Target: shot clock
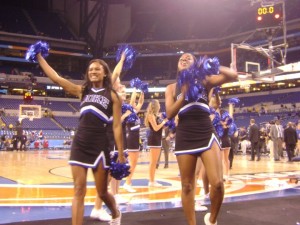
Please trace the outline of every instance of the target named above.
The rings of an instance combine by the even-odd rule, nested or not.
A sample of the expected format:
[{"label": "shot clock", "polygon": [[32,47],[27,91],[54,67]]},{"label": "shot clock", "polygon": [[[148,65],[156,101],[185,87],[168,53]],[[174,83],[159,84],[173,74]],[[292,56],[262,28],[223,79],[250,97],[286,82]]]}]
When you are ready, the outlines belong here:
[{"label": "shot clock", "polygon": [[257,9],[257,13],[256,17],[257,23],[257,28],[263,28],[278,27],[282,25],[283,17],[283,12],[282,7],[283,9],[281,2],[280,4],[276,4],[271,6],[262,6],[258,8]]}]

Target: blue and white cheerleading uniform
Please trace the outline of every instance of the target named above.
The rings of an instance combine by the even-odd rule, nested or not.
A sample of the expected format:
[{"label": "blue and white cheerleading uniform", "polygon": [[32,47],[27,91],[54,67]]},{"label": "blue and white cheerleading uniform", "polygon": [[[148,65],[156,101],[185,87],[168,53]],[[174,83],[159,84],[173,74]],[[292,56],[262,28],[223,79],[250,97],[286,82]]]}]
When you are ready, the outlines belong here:
[{"label": "blue and white cheerleading uniform", "polygon": [[[183,107],[179,110],[178,115],[179,120],[176,129],[175,155],[190,154],[198,154],[205,151],[210,149],[215,141],[220,147],[220,145],[210,118],[210,109],[208,105],[208,99],[207,90],[203,88],[203,92],[199,93],[197,101],[189,102],[185,100]],[[179,89],[177,86],[176,90],[177,98],[179,98],[181,94]]]},{"label": "blue and white cheerleading uniform", "polygon": [[[126,123],[127,133],[126,140],[127,138],[127,150],[130,152],[136,152],[140,150],[140,120],[137,116],[138,119],[135,121],[128,122]],[[133,113],[135,113],[134,111]]]},{"label": "blue and white cheerleading uniform", "polygon": [[[221,141],[221,150],[224,148],[230,148],[231,146],[231,142],[229,132],[229,128],[233,123],[233,121],[231,117],[227,111],[223,110],[222,109],[220,113],[211,108],[211,114],[215,116],[212,122],[215,128],[216,132],[218,136]],[[222,122],[226,122],[228,126],[224,127],[222,123]],[[226,121],[227,119],[227,123]]]},{"label": "blue and white cheerleading uniform", "polygon": [[[162,145],[162,128],[157,131],[155,131],[150,123],[149,124],[149,134],[147,140],[147,144],[149,148],[160,148]],[[159,124],[162,122],[161,120],[157,115],[156,119],[156,123]]]},{"label": "blue and white cheerleading uniform", "polygon": [[220,137],[221,141],[221,147],[224,148],[230,148],[231,146],[231,141],[229,135],[229,128],[227,127],[222,130],[224,130],[223,133],[222,137]]},{"label": "blue and white cheerleading uniform", "polygon": [[88,168],[96,168],[101,159],[103,162],[104,168],[109,168],[110,162],[110,156],[108,147],[107,130],[107,126],[111,123],[113,110],[112,109],[112,104],[111,91],[104,88],[99,89],[91,88],[85,96],[83,96],[80,107],[80,112],[79,125],[73,141],[72,143],[69,164],[74,165],[82,166]]}]

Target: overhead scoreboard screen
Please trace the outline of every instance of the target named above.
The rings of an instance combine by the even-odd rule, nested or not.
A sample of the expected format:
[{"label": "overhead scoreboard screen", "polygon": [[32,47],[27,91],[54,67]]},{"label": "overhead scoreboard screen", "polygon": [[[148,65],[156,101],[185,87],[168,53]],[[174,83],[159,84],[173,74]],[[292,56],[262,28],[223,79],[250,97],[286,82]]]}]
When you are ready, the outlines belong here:
[{"label": "overhead scoreboard screen", "polygon": [[283,4],[281,3],[277,4],[276,4],[268,6],[261,6],[257,8],[256,15],[257,28],[263,28],[278,27],[282,26],[283,18]]}]

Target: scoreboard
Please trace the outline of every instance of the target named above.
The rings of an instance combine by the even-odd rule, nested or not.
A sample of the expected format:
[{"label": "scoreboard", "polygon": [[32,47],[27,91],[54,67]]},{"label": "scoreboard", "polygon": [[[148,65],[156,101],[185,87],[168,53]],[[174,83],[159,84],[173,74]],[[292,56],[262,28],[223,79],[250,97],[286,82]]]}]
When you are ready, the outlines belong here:
[{"label": "scoreboard", "polygon": [[256,13],[257,11],[256,18],[257,24],[257,28],[263,28],[278,27],[282,26],[283,18],[283,7],[282,3],[281,3],[270,6],[264,6],[258,7]]}]

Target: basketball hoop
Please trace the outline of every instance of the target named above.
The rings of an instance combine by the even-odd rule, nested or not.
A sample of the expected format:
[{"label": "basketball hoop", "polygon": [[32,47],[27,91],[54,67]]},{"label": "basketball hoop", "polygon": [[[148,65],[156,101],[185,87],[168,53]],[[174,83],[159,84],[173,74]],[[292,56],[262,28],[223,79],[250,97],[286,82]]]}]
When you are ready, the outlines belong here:
[{"label": "basketball hoop", "polygon": [[29,121],[33,121],[34,117],[32,116],[30,116],[28,117]]}]

